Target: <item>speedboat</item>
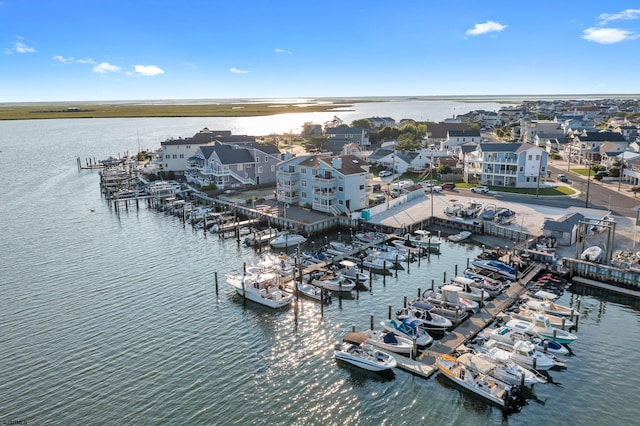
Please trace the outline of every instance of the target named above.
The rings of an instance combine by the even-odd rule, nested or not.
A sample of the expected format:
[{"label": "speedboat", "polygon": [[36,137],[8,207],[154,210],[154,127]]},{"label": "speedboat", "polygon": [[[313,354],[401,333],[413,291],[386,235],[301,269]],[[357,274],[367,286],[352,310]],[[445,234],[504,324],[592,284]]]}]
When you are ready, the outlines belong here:
[{"label": "speedboat", "polygon": [[500,224],[508,224],[513,222],[516,218],[516,212],[512,210],[505,208],[501,208],[496,214],[494,218],[495,222],[499,223]]},{"label": "speedboat", "polygon": [[[458,293],[461,297],[473,301],[478,302],[482,301],[485,302],[492,298],[491,294],[481,288],[474,285],[475,283],[472,279],[470,284],[467,282],[463,284],[459,281],[454,280],[455,285],[460,284],[461,289]],[[463,277],[455,277],[463,279],[470,280]]]},{"label": "speedboat", "polygon": [[374,255],[370,255],[362,260],[362,265],[364,268],[371,269],[377,271],[386,271],[396,266],[394,262],[389,260],[380,258]]},{"label": "speedboat", "polygon": [[436,359],[436,365],[440,372],[450,380],[462,387],[472,392],[497,405],[507,412],[511,412],[519,410],[525,403],[520,387],[510,385],[488,374],[483,373],[477,369],[458,361],[458,359],[450,355],[444,355]]},{"label": "speedboat", "polygon": [[452,285],[443,285],[440,289],[440,293],[433,291],[429,291],[424,294],[427,302],[435,303],[439,302],[448,305],[454,309],[457,307],[463,310],[473,312],[478,310],[479,304],[476,302],[460,296],[462,289],[460,286]]},{"label": "speedboat", "polygon": [[369,330],[356,333],[350,333],[344,337],[344,341],[351,343],[360,344],[364,343],[373,345],[382,350],[397,353],[408,355],[412,353],[413,349],[413,342],[412,340],[389,331]]},{"label": "speedboat", "polygon": [[410,306],[416,309],[422,310],[430,313],[439,315],[449,320],[454,325],[458,325],[465,320],[466,320],[469,315],[464,309],[458,308],[459,309],[452,308],[445,304],[441,303],[430,303],[426,301],[426,299],[419,298],[411,302]]},{"label": "speedboat", "polygon": [[485,220],[489,221],[493,220],[497,212],[497,208],[495,204],[487,204],[483,209],[482,213],[480,215],[481,220]]},{"label": "speedboat", "polygon": [[331,302],[332,297],[329,291],[325,289],[316,286],[312,284],[297,282],[297,288],[299,292],[307,297],[317,301],[327,303]]},{"label": "speedboat", "polygon": [[555,355],[565,355],[569,354],[569,350],[561,344],[555,341],[548,339],[541,339],[536,336],[532,336],[522,331],[510,328],[506,326],[502,326],[498,328],[486,330],[483,335],[483,338],[487,340],[494,340],[513,346],[518,341],[522,340],[531,342],[535,345],[535,349],[540,352],[547,353],[551,353]]},{"label": "speedboat", "polygon": [[355,238],[360,241],[366,243],[382,242],[385,238],[385,235],[380,233],[374,232],[359,232],[354,235]]},{"label": "speedboat", "polygon": [[526,321],[533,322],[533,317],[537,314],[543,315],[549,320],[549,324],[553,327],[564,329],[573,327],[576,324],[567,317],[563,317],[544,313],[540,311],[534,310],[525,305],[519,307],[517,312],[513,312],[509,314],[512,318]]},{"label": "speedboat", "polygon": [[289,247],[296,246],[303,243],[307,241],[307,238],[299,234],[291,233],[285,233],[274,238],[268,243],[274,248],[285,248]]},{"label": "speedboat", "polygon": [[417,347],[425,347],[433,342],[433,337],[428,334],[426,330],[422,329],[419,321],[410,318],[406,318],[401,321],[397,321],[392,319],[380,322],[380,324],[384,330],[389,331],[409,339],[413,342],[415,338]]},{"label": "speedboat", "polygon": [[576,340],[577,336],[565,330],[553,327],[549,324],[548,319],[539,316],[532,322],[524,321],[516,319],[513,319],[507,322],[506,326],[513,329],[518,329],[528,334],[534,335],[546,339],[550,339],[562,344],[569,344]]},{"label": "speedboat", "polygon": [[368,282],[369,278],[368,274],[363,273],[358,271],[356,263],[349,260],[343,260],[339,262],[340,267],[335,272],[338,276],[343,276],[356,281],[356,283],[364,283]]},{"label": "speedboat", "polygon": [[433,313],[429,311],[412,306],[411,308],[402,308],[396,312],[396,316],[399,320],[403,320],[406,318],[414,319],[418,321],[420,327],[428,331],[432,331],[444,333],[449,328],[453,325],[451,321],[443,316]]},{"label": "speedboat", "polygon": [[467,239],[473,234],[469,231],[461,231],[460,233],[451,235],[448,238],[449,241],[458,242]]},{"label": "speedboat", "polygon": [[484,346],[479,347],[487,356],[502,361],[511,360],[527,368],[532,368],[536,370],[547,370],[554,367],[565,367],[566,365],[551,354],[546,354],[535,350],[534,344],[525,340],[518,341],[512,346],[493,340],[488,340]]},{"label": "speedboat", "polygon": [[595,246],[591,246],[583,251],[580,257],[583,260],[589,261],[597,263],[601,261],[603,255],[603,251],[601,247]]},{"label": "speedboat", "polygon": [[538,383],[547,383],[546,377],[540,374],[522,366],[510,360],[502,361],[491,357],[482,352],[476,354],[470,353],[461,354],[458,358],[458,362],[475,369],[482,373],[490,375],[502,381],[511,385],[532,385]]},{"label": "speedboat", "polygon": [[367,344],[356,345],[351,343],[344,342],[335,344],[334,356],[338,360],[343,361],[364,369],[377,372],[389,370],[397,366],[396,359],[391,355],[385,352],[375,348],[371,345]]},{"label": "speedboat", "polygon": [[[404,245],[417,245],[435,250],[439,250],[440,246],[445,241],[441,238],[436,236],[432,236],[430,231],[422,230],[417,230],[412,234],[405,234],[404,238],[405,242]],[[412,244],[406,244],[407,241]]]},{"label": "speedboat", "polygon": [[497,260],[492,260],[476,259],[471,262],[473,266],[482,269],[492,272],[495,272],[511,280],[516,280],[516,269],[512,267],[507,264]]},{"label": "speedboat", "polygon": [[278,286],[280,275],[274,272],[264,272],[262,273],[247,275],[227,275],[227,282],[233,286],[238,294],[252,301],[275,309],[284,307],[288,305],[295,299],[294,295],[283,292]]},{"label": "speedboat", "polygon": [[567,306],[561,305],[547,300],[543,301],[531,299],[525,300],[525,305],[530,309],[548,314],[570,318],[579,316],[579,311],[573,309]]},{"label": "speedboat", "polygon": [[356,287],[356,282],[343,276],[332,276],[328,275],[318,279],[313,279],[311,283],[316,286],[328,290],[338,292],[349,292]]}]

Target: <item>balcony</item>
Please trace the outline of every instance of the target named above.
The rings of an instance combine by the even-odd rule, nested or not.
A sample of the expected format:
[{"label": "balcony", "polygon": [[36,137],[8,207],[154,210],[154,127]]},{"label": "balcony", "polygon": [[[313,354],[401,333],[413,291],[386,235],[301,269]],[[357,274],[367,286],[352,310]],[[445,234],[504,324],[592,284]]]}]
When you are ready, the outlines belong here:
[{"label": "balcony", "polygon": [[314,194],[314,198],[316,198],[324,200],[332,200],[336,199],[336,194],[337,193],[333,192],[314,191],[313,196]]},{"label": "balcony", "polygon": [[278,171],[277,172],[277,176],[280,177],[287,178],[291,178],[299,176],[299,172],[295,171],[290,172]]},{"label": "balcony", "polygon": [[288,189],[297,189],[299,186],[299,182],[297,181],[279,181],[278,180],[277,185],[279,188]]},{"label": "balcony", "polygon": [[329,185],[335,185],[337,182],[337,178],[333,177],[326,177],[314,176],[313,178],[313,182],[319,184],[326,186]]}]

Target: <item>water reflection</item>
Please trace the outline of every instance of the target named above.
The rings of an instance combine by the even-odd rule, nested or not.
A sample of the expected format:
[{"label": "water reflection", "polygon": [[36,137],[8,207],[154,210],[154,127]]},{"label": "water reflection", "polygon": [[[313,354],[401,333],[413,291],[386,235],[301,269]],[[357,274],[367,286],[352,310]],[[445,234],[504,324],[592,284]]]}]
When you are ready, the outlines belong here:
[{"label": "water reflection", "polygon": [[369,371],[352,365],[341,360],[336,360],[336,364],[341,368],[348,371],[350,374],[349,382],[356,387],[362,387],[369,381],[380,382],[382,383],[391,381],[395,379],[395,374],[393,370],[388,370],[379,372]]}]

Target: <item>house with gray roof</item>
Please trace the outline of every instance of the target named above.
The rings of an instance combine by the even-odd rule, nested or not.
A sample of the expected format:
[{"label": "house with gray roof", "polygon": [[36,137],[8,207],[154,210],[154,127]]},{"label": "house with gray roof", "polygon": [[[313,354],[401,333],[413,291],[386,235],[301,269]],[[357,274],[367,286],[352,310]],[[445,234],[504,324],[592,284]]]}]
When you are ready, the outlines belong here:
[{"label": "house with gray roof", "polygon": [[355,143],[361,146],[366,147],[370,145],[368,129],[363,128],[359,127],[335,127],[331,128],[326,128],[326,135],[330,142],[333,139],[339,140],[343,142],[343,144],[350,143]]},{"label": "house with gray roof", "polygon": [[475,183],[490,186],[533,188],[541,184],[541,180],[547,175],[548,159],[548,153],[539,147],[523,143],[479,143],[474,151],[467,153],[464,157],[464,180],[468,183]]},{"label": "house with gray roof", "polygon": [[185,175],[187,179],[200,185],[214,184],[221,189],[241,187],[247,185],[273,184],[276,180],[276,166],[281,160],[281,153],[275,145],[267,144],[259,144],[254,141],[236,144],[216,142],[199,147],[195,155],[188,159],[187,171]]},{"label": "house with gray roof", "polygon": [[556,238],[557,244],[565,246],[571,246],[577,241],[579,224],[586,217],[579,213],[573,213],[561,217],[557,220],[549,219],[545,220],[542,227],[543,231],[543,235]]},{"label": "house with gray roof", "polygon": [[288,159],[278,164],[277,169],[276,197],[277,201],[291,204],[305,206],[317,211],[329,213],[335,215],[345,214],[349,215],[368,206],[368,194],[369,164],[358,157],[351,155],[330,156],[318,155],[303,155]]},{"label": "house with gray roof", "polygon": [[227,130],[211,130],[205,127],[191,137],[185,138],[182,137],[169,139],[161,142],[161,159],[160,168],[164,171],[171,171],[181,173],[188,169],[188,159],[196,154],[200,146],[211,144],[215,142],[226,143],[244,143],[255,142],[255,136],[241,135],[232,135],[232,132]]},{"label": "house with gray roof", "polygon": [[628,143],[621,133],[609,131],[585,132],[576,134],[566,148],[566,153],[569,157],[570,161],[576,163],[583,164],[596,162],[597,164],[601,159],[600,146],[605,143],[609,142]]}]

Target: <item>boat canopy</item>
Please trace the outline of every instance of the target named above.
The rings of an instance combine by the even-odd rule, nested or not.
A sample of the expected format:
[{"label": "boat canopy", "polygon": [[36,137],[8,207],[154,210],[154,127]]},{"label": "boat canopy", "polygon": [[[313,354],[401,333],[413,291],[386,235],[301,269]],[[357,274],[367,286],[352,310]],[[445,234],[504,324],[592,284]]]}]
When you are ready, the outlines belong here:
[{"label": "boat canopy", "polygon": [[424,302],[414,302],[412,306],[418,309],[424,310],[425,311],[429,311],[434,308],[434,305],[429,304]]},{"label": "boat canopy", "polygon": [[383,340],[386,343],[393,344],[397,344],[398,342],[398,341],[393,332],[388,332],[388,333],[384,335]]}]

